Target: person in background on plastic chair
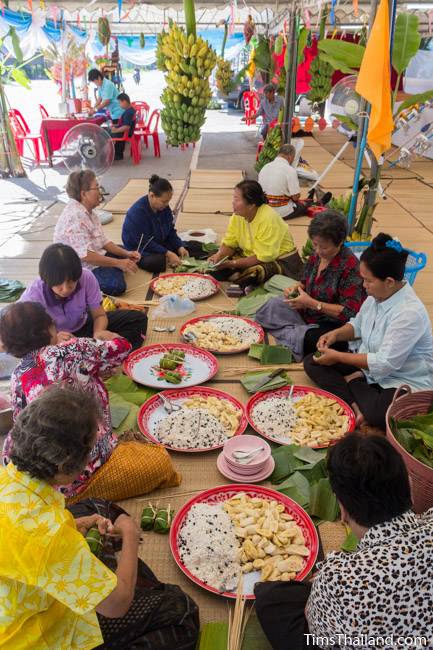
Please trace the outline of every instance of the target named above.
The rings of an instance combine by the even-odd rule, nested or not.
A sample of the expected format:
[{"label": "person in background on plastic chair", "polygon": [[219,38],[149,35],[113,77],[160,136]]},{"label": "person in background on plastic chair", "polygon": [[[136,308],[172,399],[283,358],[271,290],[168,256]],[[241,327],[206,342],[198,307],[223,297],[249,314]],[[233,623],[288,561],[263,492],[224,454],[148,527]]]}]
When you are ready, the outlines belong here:
[{"label": "person in background on plastic chair", "polygon": [[70,200],[63,210],[55,227],[53,241],[62,243],[70,246],[76,251],[82,262],[84,267],[90,269],[96,277],[102,292],[112,296],[118,296],[124,293],[126,289],[125,272],[135,273],[138,269],[137,264],[142,256],[135,250],[129,251],[115,244],[106,236],[98,217],[94,211],[101,201],[101,189],[93,171],[89,170],[71,172],[66,185],[66,191]]},{"label": "person in background on plastic chair", "polygon": [[341,518],[359,541],[355,552],[331,552],[316,568],[317,572],[308,580],[302,581],[257,583],[255,587],[257,616],[274,650],[304,650],[318,648],[349,650],[353,648],[387,647],[398,648],[397,639],[404,639],[410,647],[431,648],[432,628],[433,566],[431,560],[433,549],[433,510],[418,517],[413,511],[408,473],[402,457],[383,436],[365,436],[356,432],[346,436],[328,451],[327,469],[332,489],[340,506]]},{"label": "person in background on plastic chair", "polygon": [[[123,111],[115,126],[114,124],[110,129],[110,135],[114,138],[121,138],[126,136],[130,138],[133,136],[136,122],[136,113],[135,108],[131,105],[130,98],[126,93],[120,93],[117,97],[118,102]],[[125,141],[118,141],[114,142],[115,152],[114,160],[123,160],[125,147]]]},{"label": "person in background on plastic chair", "polygon": [[283,98],[276,94],[276,90],[274,84],[269,84],[264,87],[264,92],[258,109],[255,115],[251,116],[250,120],[254,120],[261,115],[263,119],[263,125],[261,126],[260,133],[265,140],[269,129],[269,126],[273,121],[278,120],[279,114],[284,105]]},{"label": "person in background on plastic chair", "polygon": [[305,213],[305,205],[298,206],[297,203],[300,198],[300,189],[298,177],[296,170],[292,165],[296,155],[296,149],[293,145],[285,144],[280,147],[279,152],[275,159],[271,162],[264,165],[259,174],[258,180],[264,191],[267,197],[269,205],[273,208],[285,219],[290,219]]},{"label": "person in background on plastic chair", "polygon": [[98,112],[108,111],[114,124],[116,124],[123,112],[123,109],[117,100],[119,92],[114,83],[110,80],[104,77],[100,71],[96,69],[91,69],[88,74],[88,81],[94,83],[97,88],[97,95],[98,97],[94,107],[89,114],[91,115]]}]

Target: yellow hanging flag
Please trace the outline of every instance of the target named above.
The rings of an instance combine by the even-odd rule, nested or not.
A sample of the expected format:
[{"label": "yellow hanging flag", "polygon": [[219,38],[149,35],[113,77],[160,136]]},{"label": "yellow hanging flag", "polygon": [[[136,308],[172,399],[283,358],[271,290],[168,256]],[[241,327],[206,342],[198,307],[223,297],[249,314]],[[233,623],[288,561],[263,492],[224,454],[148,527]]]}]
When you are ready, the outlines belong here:
[{"label": "yellow hanging flag", "polygon": [[356,91],[371,104],[371,108],[367,138],[368,144],[377,159],[391,146],[391,136],[394,126],[391,104],[389,20],[388,0],[381,0],[367,44],[356,84]]}]

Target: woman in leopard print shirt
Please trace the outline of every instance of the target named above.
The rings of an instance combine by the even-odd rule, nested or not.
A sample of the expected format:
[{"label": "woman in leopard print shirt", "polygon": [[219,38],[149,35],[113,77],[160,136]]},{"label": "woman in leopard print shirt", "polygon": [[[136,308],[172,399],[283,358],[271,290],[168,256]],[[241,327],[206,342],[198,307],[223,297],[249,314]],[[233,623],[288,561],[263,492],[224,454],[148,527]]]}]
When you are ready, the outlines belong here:
[{"label": "woman in leopard print shirt", "polygon": [[[294,602],[292,584],[287,585],[286,603],[279,597],[281,627],[277,641],[260,616],[264,604],[258,599],[256,605],[261,622],[275,649],[328,647],[348,650],[354,647],[364,649],[374,647],[399,648],[406,647],[409,639],[413,639],[412,647],[433,648],[433,509],[418,517],[411,509],[410,487],[406,468],[399,454],[384,437],[378,436],[365,437],[357,432],[346,437],[328,452],[328,470],[331,483],[340,505],[342,520],[348,524],[360,541],[356,553],[332,552],[323,563],[318,564],[305,610],[306,624],[301,627],[297,640],[280,632],[290,628],[286,621],[294,620],[293,605],[291,612],[289,604]],[[381,647],[378,641],[379,637],[385,638]],[[281,592],[279,583],[271,583]],[[302,617],[302,605],[296,614]]]}]

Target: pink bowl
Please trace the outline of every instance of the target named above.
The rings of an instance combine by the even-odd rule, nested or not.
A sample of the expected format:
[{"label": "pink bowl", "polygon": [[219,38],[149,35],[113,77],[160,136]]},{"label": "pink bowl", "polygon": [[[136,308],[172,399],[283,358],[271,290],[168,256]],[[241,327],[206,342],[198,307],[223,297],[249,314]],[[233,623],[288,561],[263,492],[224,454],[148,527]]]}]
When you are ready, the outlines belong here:
[{"label": "pink bowl", "polygon": [[[240,468],[241,473],[255,473],[261,469],[268,460],[271,454],[271,447],[265,440],[254,435],[245,434],[241,436],[237,436],[226,441],[223,448],[224,457],[228,465],[238,472]],[[259,447],[264,447],[263,451],[254,456],[253,460],[246,465],[238,462],[236,460],[232,455],[233,451],[250,451]],[[253,472],[242,472],[247,468],[255,471]]]},{"label": "pink bowl", "polygon": [[[265,462],[263,466],[258,469],[251,469],[247,472],[246,473],[245,468],[235,467],[231,466],[226,463],[226,467],[232,472],[238,476],[245,477],[246,481],[250,476],[254,476],[261,472],[267,464],[267,462]],[[225,462],[225,456],[224,458],[223,456],[224,460]]]}]

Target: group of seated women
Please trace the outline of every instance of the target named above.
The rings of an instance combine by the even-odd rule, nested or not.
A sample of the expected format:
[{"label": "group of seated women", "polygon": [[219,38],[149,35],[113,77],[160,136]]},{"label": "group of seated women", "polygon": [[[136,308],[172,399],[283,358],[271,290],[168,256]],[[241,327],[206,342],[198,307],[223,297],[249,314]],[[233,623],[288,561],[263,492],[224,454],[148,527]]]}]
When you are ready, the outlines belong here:
[{"label": "group of seated women", "polygon": [[[431,386],[433,377],[433,353],[430,320],[424,307],[404,278],[407,253],[390,235],[380,234],[363,253],[360,262],[345,244],[347,237],[346,219],[336,211],[326,210],[313,218],[308,229],[314,252],[303,265],[288,226],[277,212],[268,206],[264,192],[257,181],[245,180],[236,185],[233,195],[233,213],[219,249],[209,260],[218,265],[213,273],[217,279],[234,281],[244,287],[261,284],[275,274],[282,274],[300,282],[297,286],[287,291],[285,297],[268,301],[255,317],[283,343],[289,344],[304,362],[306,373],[320,386],[338,395],[352,405],[359,425],[366,423],[383,429],[386,411],[398,386],[407,383],[413,390]],[[123,271],[135,271],[138,267],[154,272],[163,271],[167,265],[176,266],[184,256],[202,254],[200,242],[182,242],[176,231],[173,214],[169,206],[174,191],[168,180],[151,176],[148,194],[139,199],[127,212],[122,231],[123,248],[108,241],[93,210],[100,200],[97,181],[91,171],[70,174],[67,190],[71,198],[56,227],[55,239],[74,248],[84,265],[92,269],[103,292],[116,296],[126,288]],[[125,335],[135,347],[145,328],[144,315],[115,312],[108,318],[90,301],[90,317],[83,323],[83,315],[72,332],[90,333],[107,329]],[[60,289],[61,277],[48,280],[53,293]],[[88,285],[92,276],[85,268],[82,276]],[[78,276],[78,268],[73,277],[67,278],[71,284]]]},{"label": "group of seated women", "polygon": [[[169,203],[173,193],[169,182],[156,176],[150,179],[149,193],[129,209],[122,231],[123,248],[108,240],[93,209],[99,204],[100,190],[92,171],[71,173],[67,187],[71,200],[57,223],[55,243],[47,248],[40,259],[39,276],[18,301],[0,312],[0,338],[2,349],[20,359],[11,381],[14,424],[4,444],[0,483],[1,510],[0,515],[0,606],[6,614],[0,617],[0,646],[4,637],[5,647],[92,648],[195,648],[198,630],[198,612],[195,603],[177,587],[160,583],[148,567],[136,559],[140,533],[132,519],[110,501],[141,495],[158,487],[179,485],[180,479],[164,447],[116,437],[113,431],[108,395],[103,379],[121,365],[131,350],[140,346],[147,329],[146,315],[134,310],[103,311],[101,291],[114,296],[125,291],[124,271],[135,271],[139,267],[156,272],[190,254],[200,254],[197,242],[184,243],[177,235]],[[261,283],[278,272],[300,282],[282,297],[268,300],[260,317],[276,324],[276,336],[284,337],[286,328],[296,329],[306,373],[319,385],[346,400],[354,410],[358,425],[369,424],[384,429],[386,411],[399,385],[405,384],[416,390],[433,386],[433,344],[430,321],[425,308],[404,278],[407,253],[390,235],[379,234],[358,260],[346,245],[346,219],[328,210],[313,218],[308,229],[314,252],[303,266],[286,223],[268,205],[259,183],[243,180],[234,190],[232,215],[226,235],[212,261],[220,263],[215,275],[244,285]],[[367,537],[369,528],[405,514],[410,505],[406,476],[400,505],[375,518],[346,497],[351,489],[345,463],[352,468],[366,450],[360,438],[343,441],[330,455],[330,476],[345,517],[356,532]],[[91,555],[82,535],[95,526],[107,537],[102,562]],[[319,630],[316,613],[320,611],[324,579],[313,588],[307,611],[310,629]],[[375,454],[385,468],[389,457],[403,477],[390,448],[377,441]],[[258,592],[258,611],[265,631],[273,615]],[[365,494],[366,509],[373,493]]]}]

